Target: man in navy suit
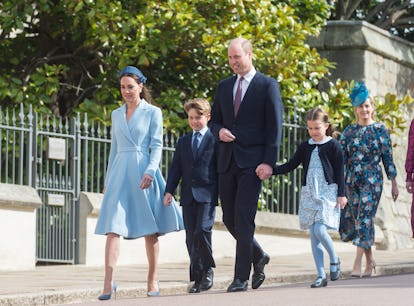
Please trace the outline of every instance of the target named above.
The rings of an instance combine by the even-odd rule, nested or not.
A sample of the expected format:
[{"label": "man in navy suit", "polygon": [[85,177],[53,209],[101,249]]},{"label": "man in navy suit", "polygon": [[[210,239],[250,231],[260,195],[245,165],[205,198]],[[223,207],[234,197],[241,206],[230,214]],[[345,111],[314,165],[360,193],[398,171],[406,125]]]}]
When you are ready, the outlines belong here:
[{"label": "man in navy suit", "polygon": [[187,248],[190,258],[190,281],[194,281],[193,286],[189,289],[189,293],[197,293],[211,288],[213,284],[213,268],[215,264],[212,254],[212,230],[218,198],[218,184],[216,158],[216,143],[215,138],[208,128],[207,124],[210,118],[210,103],[204,99],[192,99],[185,103],[184,108],[188,116],[189,124],[193,131],[178,139],[173,159],[168,174],[164,199],[164,204],[168,205],[172,201],[172,197],[181,179],[180,205],[182,206]]},{"label": "man in navy suit", "polygon": [[269,261],[269,257],[263,250],[254,237],[255,223],[258,200],[262,185],[262,180],[269,178],[272,174],[272,167],[276,162],[281,136],[283,116],[283,108],[277,80],[262,74],[255,69],[252,62],[253,51],[251,42],[242,38],[236,38],[230,42],[228,49],[228,58],[230,66],[236,75],[226,78],[219,83],[213,103],[211,119],[209,125],[212,132],[219,141],[218,158],[219,186],[219,192],[223,214],[223,221],[228,230],[237,242],[234,278],[227,290],[229,292],[246,291],[252,264],[254,271],[252,277],[252,289],[258,289],[265,279],[264,268]]}]

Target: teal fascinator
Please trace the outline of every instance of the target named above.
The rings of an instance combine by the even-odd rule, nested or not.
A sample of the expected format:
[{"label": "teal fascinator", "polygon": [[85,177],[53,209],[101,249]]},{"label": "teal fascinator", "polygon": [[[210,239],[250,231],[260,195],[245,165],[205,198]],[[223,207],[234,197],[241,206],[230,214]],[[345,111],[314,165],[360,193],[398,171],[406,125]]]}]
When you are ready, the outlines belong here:
[{"label": "teal fascinator", "polygon": [[356,107],[364,103],[368,97],[369,96],[369,92],[367,88],[364,83],[365,82],[355,82],[355,84],[349,96],[350,97],[352,106]]}]

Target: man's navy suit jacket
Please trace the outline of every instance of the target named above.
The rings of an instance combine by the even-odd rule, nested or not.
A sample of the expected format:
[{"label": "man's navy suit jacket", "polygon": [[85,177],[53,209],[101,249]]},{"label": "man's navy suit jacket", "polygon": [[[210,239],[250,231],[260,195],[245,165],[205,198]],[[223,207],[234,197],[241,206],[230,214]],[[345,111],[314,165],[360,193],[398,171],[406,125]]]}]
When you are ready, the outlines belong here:
[{"label": "man's navy suit jacket", "polygon": [[234,142],[219,142],[218,167],[218,172],[222,173],[228,170],[232,157],[232,155],[239,168],[255,168],[261,163],[265,163],[273,166],[277,160],[277,156],[281,138],[283,117],[283,107],[278,84],[276,80],[263,74],[256,72],[242,100],[237,117],[234,116],[233,103],[233,88],[238,76],[233,76],[223,80],[219,83],[214,100],[211,118],[209,125],[210,129],[218,140],[220,128],[228,128],[236,138]]},{"label": "man's navy suit jacket", "polygon": [[196,158],[193,157],[192,148],[192,132],[183,136],[178,139],[174,156],[169,171],[165,191],[169,193],[174,194],[181,178],[180,205],[184,206],[192,204],[194,198],[197,202],[206,203],[210,203],[217,206],[218,198],[218,182],[216,153],[217,147],[215,139],[210,130],[207,130],[199,146]]}]

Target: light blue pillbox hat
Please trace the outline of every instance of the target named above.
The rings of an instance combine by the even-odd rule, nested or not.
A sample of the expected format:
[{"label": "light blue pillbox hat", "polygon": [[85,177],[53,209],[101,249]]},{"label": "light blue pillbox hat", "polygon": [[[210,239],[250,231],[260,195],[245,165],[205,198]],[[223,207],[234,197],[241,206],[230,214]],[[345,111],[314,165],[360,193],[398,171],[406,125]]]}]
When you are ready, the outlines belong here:
[{"label": "light blue pillbox hat", "polygon": [[120,79],[123,75],[128,74],[133,74],[137,76],[141,83],[145,84],[147,79],[139,69],[133,66],[128,66],[126,67],[120,71],[119,75]]}]

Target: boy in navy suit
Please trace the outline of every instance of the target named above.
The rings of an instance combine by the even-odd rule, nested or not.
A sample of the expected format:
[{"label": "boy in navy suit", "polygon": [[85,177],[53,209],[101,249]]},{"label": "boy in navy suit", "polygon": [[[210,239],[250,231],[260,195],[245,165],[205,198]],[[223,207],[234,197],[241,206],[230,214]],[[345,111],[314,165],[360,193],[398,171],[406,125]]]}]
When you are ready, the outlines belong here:
[{"label": "boy in navy suit", "polygon": [[168,205],[172,201],[173,195],[181,179],[180,202],[183,212],[184,225],[186,233],[186,244],[190,259],[190,281],[194,281],[193,286],[189,289],[189,293],[197,293],[211,288],[213,284],[213,270],[215,263],[212,253],[212,245],[211,240],[216,208],[218,200],[218,183],[216,165],[216,147],[215,138],[207,126],[210,116],[211,107],[208,101],[197,97],[185,103],[184,108],[187,114],[189,124],[193,131],[179,138],[168,175],[164,199],[164,204]]}]

